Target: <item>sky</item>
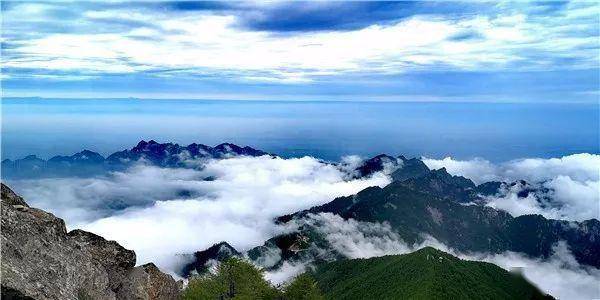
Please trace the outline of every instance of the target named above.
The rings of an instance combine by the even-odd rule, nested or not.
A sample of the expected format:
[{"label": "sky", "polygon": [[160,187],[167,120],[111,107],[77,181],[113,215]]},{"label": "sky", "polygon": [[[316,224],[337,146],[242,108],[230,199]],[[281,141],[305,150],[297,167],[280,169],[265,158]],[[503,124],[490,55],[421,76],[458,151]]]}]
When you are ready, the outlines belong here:
[{"label": "sky", "polygon": [[597,102],[599,94],[600,6],[597,2],[362,2],[281,2],[233,2],[147,1],[125,2],[56,1],[46,2],[2,1],[2,88],[4,97],[121,98],[127,97],[146,98],[272,100],[450,101],[472,102]]}]

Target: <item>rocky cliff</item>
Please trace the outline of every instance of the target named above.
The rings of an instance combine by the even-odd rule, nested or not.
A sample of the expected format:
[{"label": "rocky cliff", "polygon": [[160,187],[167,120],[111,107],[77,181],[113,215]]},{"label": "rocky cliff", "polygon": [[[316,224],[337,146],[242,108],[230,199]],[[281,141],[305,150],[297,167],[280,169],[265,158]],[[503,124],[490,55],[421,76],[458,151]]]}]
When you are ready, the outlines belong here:
[{"label": "rocky cliff", "polygon": [[67,231],[63,220],[45,211],[27,206],[25,201],[4,184],[1,184],[1,283],[2,299],[178,299],[181,285],[169,275],[162,273],[153,263],[135,267],[136,257],[134,252],[94,234],[80,230]]}]

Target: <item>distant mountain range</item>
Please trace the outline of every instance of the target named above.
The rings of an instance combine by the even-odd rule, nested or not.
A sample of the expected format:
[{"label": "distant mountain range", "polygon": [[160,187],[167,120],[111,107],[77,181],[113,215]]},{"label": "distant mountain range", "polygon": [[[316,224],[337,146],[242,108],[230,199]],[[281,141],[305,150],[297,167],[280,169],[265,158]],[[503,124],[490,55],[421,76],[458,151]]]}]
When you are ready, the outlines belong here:
[{"label": "distant mountain range", "polygon": [[147,142],[142,140],[135,147],[114,153],[105,158],[96,152],[85,150],[70,156],[56,156],[46,160],[30,155],[22,159],[12,160],[6,159],[2,161],[2,178],[7,179],[79,176],[87,176],[102,173],[108,171],[121,170],[137,162],[142,161],[146,163],[162,167],[189,167],[197,160],[216,158],[224,158],[243,155],[248,156],[258,156],[267,155],[267,153],[247,146],[243,147],[228,143],[220,144],[214,147],[194,143],[186,146],[182,146],[172,143],[158,143],[153,140]]}]

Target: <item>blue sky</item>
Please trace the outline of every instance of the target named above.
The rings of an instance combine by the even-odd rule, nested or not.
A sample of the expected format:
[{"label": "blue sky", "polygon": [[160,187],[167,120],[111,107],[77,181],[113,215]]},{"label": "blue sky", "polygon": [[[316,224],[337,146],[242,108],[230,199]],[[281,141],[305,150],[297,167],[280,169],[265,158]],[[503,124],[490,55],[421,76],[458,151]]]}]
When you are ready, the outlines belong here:
[{"label": "blue sky", "polygon": [[343,2],[193,2],[189,1],[87,2],[16,2],[2,1],[2,84],[4,97],[181,98],[256,100],[338,100],[405,101],[552,102],[597,102],[599,94],[600,6],[597,2]]}]

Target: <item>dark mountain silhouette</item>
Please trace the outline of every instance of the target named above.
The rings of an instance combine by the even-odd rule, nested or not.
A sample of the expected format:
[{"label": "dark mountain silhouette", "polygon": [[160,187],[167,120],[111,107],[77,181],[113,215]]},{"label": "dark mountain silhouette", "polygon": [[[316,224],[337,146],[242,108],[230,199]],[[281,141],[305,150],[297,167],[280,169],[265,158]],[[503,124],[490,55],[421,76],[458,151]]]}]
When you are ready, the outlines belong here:
[{"label": "dark mountain silhouette", "polygon": [[98,174],[109,171],[121,170],[137,162],[141,162],[162,167],[193,167],[193,161],[212,158],[222,158],[238,156],[258,156],[267,155],[267,153],[247,146],[242,147],[229,143],[225,143],[212,147],[194,143],[187,146],[182,146],[172,143],[158,143],[153,140],[147,142],[142,140],[135,147],[110,154],[106,159],[102,155],[88,150],[84,150],[71,156],[55,156],[46,161],[33,155],[28,156],[22,159],[12,160],[6,159],[2,161],[2,178],[7,179],[51,177],[86,176]]},{"label": "dark mountain silhouette", "polygon": [[[403,173],[402,181],[396,180],[384,188],[370,187],[352,196],[336,198],[331,202],[289,215],[282,216],[276,219],[276,223],[283,224],[308,218],[311,214],[330,213],[349,219],[366,222],[387,223],[407,244],[420,243],[428,235],[449,246],[460,251],[498,253],[509,251],[519,252],[533,257],[548,258],[553,252],[553,247],[559,242],[564,241],[579,263],[600,267],[600,221],[593,219],[581,222],[576,222],[547,219],[540,215],[526,215],[515,217],[506,212],[476,203],[482,194],[496,194],[502,186],[513,186],[522,182],[509,184],[493,182],[477,186],[467,178],[449,175],[445,169],[435,170],[423,174],[412,170]],[[250,257],[255,260],[274,252],[281,253],[280,261],[272,265],[276,267],[287,260],[295,261],[336,259],[344,256],[336,252],[320,234],[318,229],[307,225],[302,225],[297,231],[272,238],[263,245],[250,250]],[[297,246],[302,246],[301,252],[297,250]],[[402,173],[402,168],[394,173]],[[281,239],[289,242],[280,243]],[[303,224],[308,222],[297,222]]]},{"label": "dark mountain silhouette", "polygon": [[211,261],[222,262],[232,257],[240,257],[242,254],[226,242],[222,242],[215,244],[205,250],[195,252],[191,263],[185,265],[182,270],[181,273],[184,277],[188,277],[193,274],[202,274],[206,273],[209,269]]}]

